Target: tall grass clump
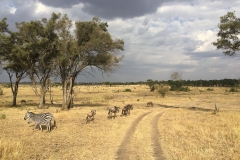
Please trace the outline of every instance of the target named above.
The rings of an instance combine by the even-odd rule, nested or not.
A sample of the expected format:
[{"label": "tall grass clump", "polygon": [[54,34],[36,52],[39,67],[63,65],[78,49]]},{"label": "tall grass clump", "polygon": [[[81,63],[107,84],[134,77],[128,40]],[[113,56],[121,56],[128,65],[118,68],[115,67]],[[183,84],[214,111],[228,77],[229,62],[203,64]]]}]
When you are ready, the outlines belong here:
[{"label": "tall grass clump", "polygon": [[125,92],[132,92],[131,89],[125,89],[124,93]]},{"label": "tall grass clump", "polygon": [[0,86],[0,95],[3,95],[3,90]]},{"label": "tall grass clump", "polygon": [[17,141],[12,142],[1,139],[0,140],[0,159],[3,160],[16,160],[21,159],[22,156],[23,158],[23,146],[22,142],[19,141],[15,142]]},{"label": "tall grass clump", "polygon": [[1,119],[6,119],[6,115],[4,114],[2,114],[1,117]]}]

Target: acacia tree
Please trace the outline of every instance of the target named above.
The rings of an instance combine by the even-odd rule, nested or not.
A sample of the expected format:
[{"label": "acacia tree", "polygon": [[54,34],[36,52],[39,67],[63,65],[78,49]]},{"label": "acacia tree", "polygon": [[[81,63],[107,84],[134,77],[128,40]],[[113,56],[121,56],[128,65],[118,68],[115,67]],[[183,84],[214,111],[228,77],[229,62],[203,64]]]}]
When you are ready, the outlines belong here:
[{"label": "acacia tree", "polygon": [[9,77],[10,81],[10,85],[13,97],[12,105],[15,106],[17,105],[17,99],[18,89],[20,81],[24,78],[27,68],[26,64],[22,58],[23,52],[22,52],[18,49],[21,45],[16,39],[16,34],[8,29],[8,25],[6,22],[7,18],[4,18],[0,23],[0,44],[1,48],[0,53],[0,58],[2,63],[3,68],[7,73]]},{"label": "acacia tree", "polygon": [[63,92],[63,97],[62,110],[69,110],[73,102],[73,95],[74,91],[73,89],[75,80],[79,74],[83,72],[87,67],[91,67],[96,68],[105,73],[109,73],[113,72],[115,67],[117,67],[119,62],[122,60],[122,56],[117,56],[118,51],[124,50],[124,44],[123,40],[117,39],[113,40],[107,30],[108,24],[101,21],[99,18],[95,17],[90,21],[84,22],[78,21],[74,24],[76,28],[74,32],[74,37],[70,32],[72,28],[72,21],[65,14],[61,19],[58,24],[58,33],[59,39],[58,41],[60,53],[59,57],[55,61],[58,68],[57,71],[60,76],[62,84]]},{"label": "acacia tree", "polygon": [[179,90],[182,86],[183,85],[182,82],[182,73],[177,72],[173,72],[170,76],[171,81],[170,79],[168,83],[169,84],[171,88],[169,89],[173,91],[175,90]]},{"label": "acacia tree", "polygon": [[211,43],[218,48],[216,49],[222,49],[224,54],[228,56],[232,56],[236,54],[237,51],[240,51],[240,42],[239,38],[240,30],[240,18],[237,18],[234,13],[235,12],[228,12],[227,14],[221,17],[220,18],[220,23],[218,24],[218,28],[220,29],[217,35],[219,37],[216,42]]},{"label": "acacia tree", "polygon": [[[52,13],[52,17],[48,21],[45,17],[40,21],[35,21],[16,23],[16,26],[18,30],[17,35],[18,39],[22,44],[22,49],[26,55],[24,57],[26,60],[28,68],[27,72],[32,82],[33,86],[33,90],[37,96],[39,96],[40,101],[39,108],[42,108],[45,101],[45,95],[47,91],[47,81],[51,75],[53,70],[53,60],[58,54],[57,44],[56,46],[58,36],[55,32],[57,20],[59,19],[59,15],[53,14]],[[39,84],[39,88],[38,90],[37,84]]]}]

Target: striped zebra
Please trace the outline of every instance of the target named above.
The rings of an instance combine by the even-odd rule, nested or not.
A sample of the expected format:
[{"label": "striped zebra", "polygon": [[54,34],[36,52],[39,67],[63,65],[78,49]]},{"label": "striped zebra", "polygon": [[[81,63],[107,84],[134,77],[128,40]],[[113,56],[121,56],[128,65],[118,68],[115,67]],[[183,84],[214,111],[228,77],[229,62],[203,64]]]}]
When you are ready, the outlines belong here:
[{"label": "striped zebra", "polygon": [[91,112],[87,114],[86,121],[87,124],[90,120],[94,121],[95,118],[94,117],[96,114],[96,110],[91,110]]},{"label": "striped zebra", "polygon": [[116,117],[116,113],[118,113],[120,109],[120,107],[115,106],[111,108],[110,108],[108,113],[109,117],[113,118],[112,117],[112,113],[114,113],[114,119]]},{"label": "striped zebra", "polygon": [[134,107],[130,104],[129,104],[125,106],[124,106],[122,110],[122,115],[126,115],[125,116],[129,114],[130,114],[130,110],[134,109],[132,108]]},{"label": "striped zebra", "polygon": [[27,111],[26,116],[25,114],[24,120],[29,119],[28,123],[34,122],[35,128],[39,125],[39,126],[42,131],[42,125],[46,125],[47,126],[47,130],[50,132],[52,128],[51,124],[52,118],[54,121],[54,126],[56,126],[56,122],[52,114],[50,113],[35,114],[35,113]]}]

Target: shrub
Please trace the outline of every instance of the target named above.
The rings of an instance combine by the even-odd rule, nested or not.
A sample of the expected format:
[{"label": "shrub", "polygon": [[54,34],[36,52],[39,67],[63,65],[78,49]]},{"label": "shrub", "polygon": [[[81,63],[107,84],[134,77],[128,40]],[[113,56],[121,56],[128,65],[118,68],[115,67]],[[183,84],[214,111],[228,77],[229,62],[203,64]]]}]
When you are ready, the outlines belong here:
[{"label": "shrub", "polygon": [[179,88],[179,91],[183,91],[186,92],[190,91],[190,88],[188,87],[183,87]]},{"label": "shrub", "polygon": [[11,86],[11,84],[9,83],[7,84],[5,84],[4,87],[6,88],[10,88]]},{"label": "shrub", "polygon": [[159,85],[158,93],[162,95],[162,97],[165,97],[166,92],[170,91],[169,90],[169,88],[168,87],[163,85]]},{"label": "shrub", "polygon": [[231,88],[230,88],[229,92],[238,92],[237,88],[233,87]]},{"label": "shrub", "polygon": [[170,90],[173,91],[177,91],[175,90],[179,91],[180,87],[181,89],[183,84],[182,85],[182,81],[169,81],[168,83],[170,86]]},{"label": "shrub", "polygon": [[3,95],[3,90],[0,86],[0,95]]},{"label": "shrub", "polygon": [[207,88],[207,91],[214,91],[214,89],[212,88]]},{"label": "shrub", "polygon": [[125,92],[132,92],[131,89],[125,89]]},{"label": "shrub", "polygon": [[6,119],[6,115],[4,114],[2,114],[1,117],[1,119]]}]

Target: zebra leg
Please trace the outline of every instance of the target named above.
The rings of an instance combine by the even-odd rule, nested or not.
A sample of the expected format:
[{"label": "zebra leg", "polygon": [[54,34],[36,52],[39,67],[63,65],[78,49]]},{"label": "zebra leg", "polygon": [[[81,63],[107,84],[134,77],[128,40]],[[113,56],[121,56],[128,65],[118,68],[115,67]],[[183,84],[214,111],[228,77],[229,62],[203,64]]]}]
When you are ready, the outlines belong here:
[{"label": "zebra leg", "polygon": [[34,127],[33,129],[37,129],[38,123],[36,123],[35,122]]},{"label": "zebra leg", "polygon": [[57,127],[56,122],[54,118],[54,127],[58,128]]},{"label": "zebra leg", "polygon": [[51,126],[51,120],[47,126],[48,131],[50,132],[52,127]]},{"label": "zebra leg", "polygon": [[41,123],[39,126],[41,130],[42,131],[43,131],[42,128]]}]

